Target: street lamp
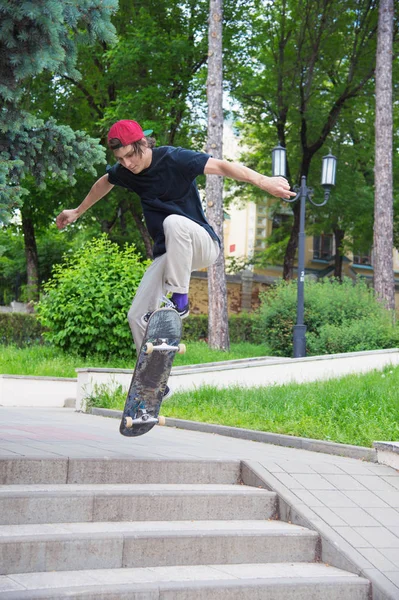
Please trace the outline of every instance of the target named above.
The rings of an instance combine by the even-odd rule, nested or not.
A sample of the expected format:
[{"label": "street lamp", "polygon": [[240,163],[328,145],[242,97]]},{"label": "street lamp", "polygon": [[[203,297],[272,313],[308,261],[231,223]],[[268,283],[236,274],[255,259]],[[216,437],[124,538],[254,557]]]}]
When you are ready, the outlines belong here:
[{"label": "street lamp", "polygon": [[[321,185],[324,187],[324,202],[317,204],[312,200],[313,188],[307,187],[306,176],[301,176],[301,185],[292,187],[298,193],[293,199],[282,199],[287,202],[292,203],[300,199],[300,222],[298,240],[298,269],[297,292],[297,321],[293,331],[293,350],[294,358],[297,358],[306,356],[306,326],[304,323],[304,292],[305,270],[305,206],[306,200],[310,201],[313,206],[320,207],[326,204],[330,195],[331,187],[335,185],[336,166],[337,158],[330,153],[323,157]],[[278,144],[272,151],[272,172],[273,176],[286,176],[286,149]]]}]

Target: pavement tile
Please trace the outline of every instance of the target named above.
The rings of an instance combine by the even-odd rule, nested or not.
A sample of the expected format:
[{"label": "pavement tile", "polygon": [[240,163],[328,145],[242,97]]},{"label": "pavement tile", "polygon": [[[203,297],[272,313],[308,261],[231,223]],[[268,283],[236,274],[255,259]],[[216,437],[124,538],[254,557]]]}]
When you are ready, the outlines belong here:
[{"label": "pavement tile", "polygon": [[317,474],[302,474],[298,473],[292,476],[301,484],[301,486],[310,491],[315,490],[334,490],[335,486],[328,481],[323,477]]},{"label": "pavement tile", "polygon": [[293,492],[303,503],[312,508],[316,506],[323,507],[324,505],[323,503],[310,492],[306,490],[302,489],[297,489]]},{"label": "pavement tile", "polygon": [[375,548],[399,548],[399,538],[391,532],[391,531],[384,527],[354,527],[353,530],[369,542]]},{"label": "pavement tile", "polygon": [[344,474],[343,470],[339,467],[333,464],[327,463],[313,463],[312,466],[313,470],[317,473],[321,475],[328,474]]},{"label": "pavement tile", "polygon": [[379,550],[390,562],[394,564],[397,570],[399,570],[399,549],[391,548],[380,548]]},{"label": "pavement tile", "polygon": [[372,544],[359,533],[351,527],[347,526],[348,527],[340,527],[338,526],[333,529],[354,547],[358,549],[359,548],[371,548]]},{"label": "pavement tile", "polygon": [[398,570],[396,565],[389,560],[383,553],[378,550],[374,548],[358,548],[359,552],[368,559],[370,563],[379,570],[384,572],[389,571],[393,572]]},{"label": "pavement tile", "polygon": [[352,526],[378,526],[381,524],[364,510],[358,507],[354,508],[349,508],[341,507],[339,508],[335,508],[334,511],[340,518],[344,520],[345,524]]},{"label": "pavement tile", "polygon": [[309,465],[305,463],[292,461],[284,461],[277,464],[286,472],[290,474],[310,474],[315,473],[314,469]]},{"label": "pavement tile", "polygon": [[283,484],[289,489],[292,490],[298,489],[302,489],[305,487],[290,475],[286,473],[274,473],[274,476]]},{"label": "pavement tile", "polygon": [[393,527],[399,527],[399,512],[393,508],[374,508],[370,507],[365,510],[383,525],[387,527],[395,526]]},{"label": "pavement tile", "polygon": [[326,523],[332,527],[339,526],[345,526],[348,524],[340,518],[337,513],[326,507],[322,506],[323,507],[317,506],[312,506],[312,510],[323,519]]},{"label": "pavement tile", "polygon": [[395,476],[383,476],[383,479],[392,486],[398,490],[399,490],[399,474]]},{"label": "pavement tile", "polygon": [[342,474],[343,475],[325,474],[324,477],[336,488],[342,491],[351,490],[365,490],[366,488],[360,483],[356,480],[354,476]]},{"label": "pavement tile", "polygon": [[399,491],[387,492],[385,491],[375,490],[375,494],[388,504],[390,506],[394,508],[399,508]]},{"label": "pavement tile", "polygon": [[370,490],[374,492],[379,491],[393,492],[397,489],[379,476],[375,475],[363,476],[365,475],[354,475],[353,478],[358,481],[361,485]]},{"label": "pavement tile", "polygon": [[359,506],[364,508],[381,507],[388,507],[388,504],[385,502],[378,496],[370,491],[366,491],[346,490],[345,493],[346,496]]},{"label": "pavement tile", "polygon": [[[384,573],[399,589],[399,571],[392,572],[388,571],[385,571]],[[398,593],[399,594],[399,590]],[[399,599],[399,595],[398,596]]]},{"label": "pavement tile", "polygon": [[352,463],[346,462],[341,465],[340,463],[340,467],[346,473],[350,475],[370,475],[370,472],[367,466],[365,466],[362,462],[358,461],[356,463]]},{"label": "pavement tile", "polygon": [[356,504],[349,498],[341,492],[336,490],[314,490],[313,493],[321,502],[328,507],[332,508],[345,507],[356,507]]}]

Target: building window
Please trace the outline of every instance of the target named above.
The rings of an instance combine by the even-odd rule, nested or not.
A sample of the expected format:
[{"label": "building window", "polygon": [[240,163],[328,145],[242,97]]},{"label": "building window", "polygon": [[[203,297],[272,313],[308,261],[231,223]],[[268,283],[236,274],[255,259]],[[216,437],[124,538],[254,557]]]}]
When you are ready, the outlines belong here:
[{"label": "building window", "polygon": [[313,236],[313,258],[321,260],[330,260],[332,256],[333,252],[333,234],[322,234],[319,236]]},{"label": "building window", "polygon": [[370,248],[367,252],[363,252],[359,249],[355,249],[353,255],[353,264],[372,266],[372,249]]},{"label": "building window", "polygon": [[288,214],[276,214],[273,216],[272,227],[272,231],[282,228],[282,227],[290,225],[292,222],[292,215]]}]

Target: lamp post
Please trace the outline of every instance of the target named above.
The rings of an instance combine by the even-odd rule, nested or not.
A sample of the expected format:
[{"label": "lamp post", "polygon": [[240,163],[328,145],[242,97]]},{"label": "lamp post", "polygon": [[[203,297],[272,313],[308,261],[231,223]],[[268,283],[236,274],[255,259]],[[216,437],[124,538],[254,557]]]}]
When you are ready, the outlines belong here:
[{"label": "lamp post", "polygon": [[[330,153],[323,158],[321,183],[324,189],[324,201],[318,204],[312,201],[313,189],[307,186],[306,176],[301,176],[301,185],[292,187],[298,193],[293,199],[282,199],[290,204],[300,199],[300,219],[298,241],[298,268],[297,291],[297,319],[296,324],[293,329],[293,350],[294,358],[297,358],[306,356],[306,326],[304,323],[304,292],[305,270],[305,204],[308,199],[315,207],[320,207],[326,204],[330,195],[331,187],[335,185],[336,166],[337,158]],[[272,172],[273,176],[286,176],[286,149],[279,145],[272,150]]]}]

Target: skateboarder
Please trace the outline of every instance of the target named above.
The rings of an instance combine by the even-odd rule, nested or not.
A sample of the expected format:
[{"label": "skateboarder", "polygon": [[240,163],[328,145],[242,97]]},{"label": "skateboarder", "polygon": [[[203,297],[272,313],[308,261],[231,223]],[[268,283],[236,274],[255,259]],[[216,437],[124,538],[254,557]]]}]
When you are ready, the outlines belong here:
[{"label": "skateboarder", "polygon": [[185,318],[189,313],[188,295],[191,271],[207,267],[216,261],[220,250],[220,240],[205,218],[195,180],[199,174],[219,175],[252,184],[276,197],[288,198],[296,194],[290,190],[287,180],[282,177],[267,177],[239,164],[213,158],[208,154],[171,146],[155,147],[155,141],[151,136],[152,131],[144,131],[137,122],[130,120],[120,120],[112,126],[108,134],[108,144],[117,161],[93,186],[84,200],[76,209],[64,210],[58,215],[56,222],[59,229],[75,221],[94,204],[108,193],[116,185],[137,193],[141,200],[146,226],[154,242],[153,253],[154,260],[145,273],[128,314],[128,319],[137,351],[139,352],[147,321],[151,313],[160,306],[164,294],[173,293],[170,300],[181,317]]}]

